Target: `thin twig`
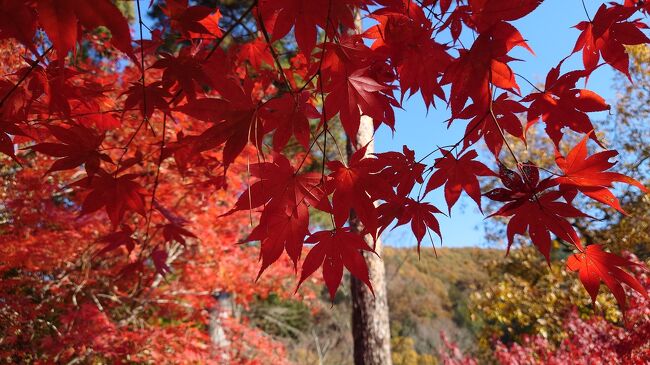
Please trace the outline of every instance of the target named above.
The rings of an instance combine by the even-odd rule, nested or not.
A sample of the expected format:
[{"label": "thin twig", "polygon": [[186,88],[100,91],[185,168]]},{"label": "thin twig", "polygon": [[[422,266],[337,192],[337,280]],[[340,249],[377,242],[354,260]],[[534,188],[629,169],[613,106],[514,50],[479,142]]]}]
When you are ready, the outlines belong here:
[{"label": "thin twig", "polygon": [[274,48],[271,40],[264,23],[260,15],[258,15],[258,21],[260,25],[260,29],[264,37],[270,52],[275,63],[279,73],[283,80],[287,88],[288,92],[292,95],[294,94],[293,88],[282,66],[278,56]]},{"label": "thin twig", "polygon": [[222,42],[226,39],[228,35],[230,35],[238,25],[242,23],[244,19],[248,16],[257,4],[257,0],[254,0],[249,8],[237,19],[235,23],[230,26],[222,35],[222,37],[218,39],[214,46],[207,55],[204,60],[205,61],[209,60],[214,53],[220,46]]},{"label": "thin twig", "polygon": [[13,85],[11,89],[4,95],[0,101],[0,107],[2,107],[4,103],[18,88],[27,78],[40,63],[40,61],[54,48],[51,45],[42,55],[38,56],[35,60],[31,60],[29,69],[23,74],[17,83]]},{"label": "thin twig", "polygon": [[151,203],[147,219],[147,227],[145,233],[145,237],[144,241],[147,242],[149,237],[149,230],[152,218],[153,209],[155,204],[156,194],[159,183],[160,172],[164,157],[165,140],[167,120],[167,114],[165,113],[163,117],[163,122],[161,138],[160,147],[160,151],[154,183],[152,191]]},{"label": "thin twig", "polygon": [[585,1],[583,0],[581,0],[584,11],[590,23],[592,23],[592,20],[590,16],[586,7]]},{"label": "thin twig", "polygon": [[141,15],[140,1],[136,0],[138,19],[139,23],[140,41],[141,46],[140,49],[140,54],[141,58],[140,62],[142,77],[141,75],[142,91],[142,99],[143,117],[155,137],[155,133],[153,127],[150,123],[147,116],[147,103],[146,96],[145,63],[144,59],[143,34],[143,23]]}]

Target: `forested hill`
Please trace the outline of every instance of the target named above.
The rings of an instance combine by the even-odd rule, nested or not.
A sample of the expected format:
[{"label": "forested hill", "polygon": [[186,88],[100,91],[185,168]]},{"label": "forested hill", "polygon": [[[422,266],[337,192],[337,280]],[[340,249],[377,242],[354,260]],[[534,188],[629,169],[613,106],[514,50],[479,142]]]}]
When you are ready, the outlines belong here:
[{"label": "forested hill", "polygon": [[466,306],[469,295],[475,288],[487,280],[486,265],[489,261],[502,258],[504,254],[503,250],[475,248],[436,248],[436,252],[431,248],[422,248],[420,258],[415,248],[395,248],[387,247],[383,254],[386,266],[391,320],[393,337],[409,337],[413,339],[416,348],[419,353],[428,353],[435,352],[434,348],[440,340],[439,333],[442,329],[466,346],[471,346],[472,339],[470,333],[472,324]]},{"label": "forested hill", "polygon": [[[487,280],[486,264],[492,260],[504,258],[503,250],[472,248],[436,248],[437,256],[432,248],[422,248],[420,258],[415,248],[402,248],[386,247],[382,256],[386,266],[393,349],[394,354],[403,359],[397,363],[422,365],[435,364],[435,355],[440,344],[440,331],[443,330],[462,347],[471,348],[476,344],[472,334],[473,325],[466,307],[470,293]],[[350,308],[349,287],[339,290],[334,306],[330,308],[328,296],[323,292],[323,310],[311,316],[309,307],[297,302],[267,301],[252,310],[262,319],[256,323],[274,337],[284,337],[291,356],[297,364],[318,364],[316,342],[323,356],[323,364],[352,364],[352,345],[350,325]]]}]

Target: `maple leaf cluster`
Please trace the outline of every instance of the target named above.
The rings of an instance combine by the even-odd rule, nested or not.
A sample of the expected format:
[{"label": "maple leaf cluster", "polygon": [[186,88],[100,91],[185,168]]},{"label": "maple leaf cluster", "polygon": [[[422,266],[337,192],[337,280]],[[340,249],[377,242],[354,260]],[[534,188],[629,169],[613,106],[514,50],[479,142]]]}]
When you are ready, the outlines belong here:
[{"label": "maple leaf cluster", "polygon": [[[573,52],[582,54],[584,69],[561,72],[563,60],[548,72],[544,86],[523,94],[509,53],[517,46],[534,53],[512,22],[531,15],[542,0],[449,0],[435,1],[381,0],[255,1],[224,29],[219,9],[202,6],[189,6],[186,0],[170,0],[159,6],[164,15],[162,23],[144,40],[142,29],[145,24],[138,5],[139,39],[132,39],[127,21],[109,0],[86,4],[64,0],[22,1],[2,0],[3,9],[12,9],[0,15],[0,37],[22,44],[25,62],[0,82],[0,151],[25,168],[29,152],[54,158],[46,174],[69,174],[68,187],[76,193],[72,204],[82,216],[104,210],[114,231],[104,239],[107,252],[122,246],[143,251],[161,275],[170,271],[165,243],[201,239],[201,234],[189,230],[182,210],[161,202],[161,183],[175,174],[204,178],[196,184],[216,190],[227,188],[238,158],[248,159],[249,184],[222,219],[225,225],[233,214],[249,210],[254,226],[244,241],[259,241],[261,264],[258,277],[286,253],[296,270],[301,266],[300,284],[321,267],[324,280],[333,298],[345,269],[372,288],[364,254],[374,254],[373,242],[388,226],[409,224],[419,245],[427,233],[441,234],[436,216],[444,211],[423,199],[432,190],[443,188],[449,214],[464,191],[481,209],[481,197],[504,203],[492,216],[508,217],[508,248],[517,235],[526,235],[548,260],[553,238],[574,246],[576,253],[567,263],[594,297],[601,280],[615,293],[621,307],[626,306],[621,282],[642,293],[646,291],[622,268],[630,265],[597,245],[585,246],[571,222],[589,215],[575,206],[578,193],[624,213],[611,190],[613,181],[633,185],[645,193],[647,188],[629,177],[610,171],[615,150],[588,154],[588,140],[605,148],[588,114],[610,109],[598,93],[576,86],[605,64],[628,76],[627,45],[650,43],[642,19],[647,10],[643,2],[607,3],[589,20],[575,25],[580,32]],[[367,155],[365,146],[337,159],[328,157],[323,146],[336,142],[330,128],[339,122],[348,140],[356,142],[362,116],[372,119],[375,130],[383,124],[396,131],[394,110],[417,92],[429,108],[447,104],[451,113],[449,125],[467,121],[463,137],[454,145],[437,148],[419,160],[406,145],[402,151]],[[526,129],[541,122],[557,152],[557,172],[539,169],[534,162],[519,162],[505,133],[524,141]],[[90,33],[100,26],[110,33],[109,50],[83,63],[76,62],[78,46],[94,43]],[[584,136],[565,156],[561,141],[567,132]],[[310,217],[313,210],[331,216],[332,227],[314,224]],[[502,186],[482,194],[480,185],[497,177]],[[375,22],[365,32],[358,29],[364,13]],[[349,226],[350,217],[357,217],[363,227],[358,233]],[[293,39],[298,46],[280,50],[281,42]],[[504,146],[516,163],[505,167]],[[478,141],[485,143],[488,153],[479,157]],[[322,169],[308,169],[315,160]],[[303,260],[303,247],[312,247]],[[489,164],[500,166],[496,173]]]},{"label": "maple leaf cluster", "polygon": [[[10,221],[11,231],[3,223],[0,270],[0,293],[3,303],[0,313],[4,319],[0,332],[5,340],[0,347],[0,357],[7,363],[74,361],[85,363],[119,361],[129,358],[136,362],[181,363],[191,361],[207,364],[224,364],[223,358],[229,358],[231,364],[283,364],[287,356],[283,345],[242,318],[223,318],[221,325],[231,346],[217,349],[205,328],[211,325],[208,311],[220,311],[214,292],[230,293],[235,308],[246,307],[272,294],[286,300],[293,295],[292,271],[288,265],[279,265],[255,283],[256,247],[243,248],[223,243],[243,240],[249,219],[247,214],[231,215],[229,224],[215,229],[207,229],[237,198],[220,188],[219,179],[188,172],[183,179],[167,173],[159,181],[156,205],[149,240],[124,221],[116,231],[105,214],[78,214],[84,198],[65,186],[79,172],[72,169],[46,175],[54,159],[47,154],[25,156],[31,168],[15,169],[10,165],[3,166],[1,172],[12,177],[0,183],[3,205],[0,216]],[[229,178],[229,185],[241,187],[245,182],[245,164],[237,160]],[[157,150],[154,136],[148,134],[139,140],[143,154]],[[302,300],[309,300],[313,292],[306,288],[299,293]],[[181,117],[176,120],[187,126],[191,121]],[[163,279],[157,272],[174,272]],[[201,232],[199,244],[192,232]],[[174,212],[183,211],[183,219]]]}]

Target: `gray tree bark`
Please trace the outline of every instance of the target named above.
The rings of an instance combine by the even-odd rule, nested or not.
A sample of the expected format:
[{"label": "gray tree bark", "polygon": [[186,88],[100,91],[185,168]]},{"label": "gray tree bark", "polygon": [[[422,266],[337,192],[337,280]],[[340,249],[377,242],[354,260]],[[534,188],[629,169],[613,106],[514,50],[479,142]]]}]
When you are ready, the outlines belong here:
[{"label": "gray tree bark", "polygon": [[[381,258],[371,253],[364,253],[369,270],[370,279],[375,293],[375,298],[365,284],[351,276],[352,318],[352,326],[354,345],[354,365],[392,365],[390,342],[390,330],[386,283],[385,267]],[[373,135],[374,129],[372,119],[366,116],[362,116],[357,139],[357,145],[353,146],[349,140],[347,144],[348,159],[354,150],[368,144],[366,154],[372,153],[374,149]],[[379,256],[382,252],[382,243],[378,238],[375,244],[369,234],[363,237],[369,245],[374,247]],[[362,225],[353,211],[349,222],[352,230],[358,232],[362,230]]]},{"label": "gray tree bark", "polygon": [[233,304],[231,296],[227,293],[222,291],[217,291],[212,295],[215,300],[215,303],[209,311],[209,325],[208,332],[215,349],[217,351],[216,355],[226,364],[230,359],[229,350],[231,343],[226,334],[223,324],[223,319],[230,317],[233,311]]}]

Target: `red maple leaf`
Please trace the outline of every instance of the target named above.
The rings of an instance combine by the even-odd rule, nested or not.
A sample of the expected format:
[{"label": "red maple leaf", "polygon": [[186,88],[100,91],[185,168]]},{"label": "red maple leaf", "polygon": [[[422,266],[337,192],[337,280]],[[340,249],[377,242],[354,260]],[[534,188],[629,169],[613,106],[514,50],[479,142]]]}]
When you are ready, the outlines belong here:
[{"label": "red maple leaf", "polygon": [[84,1],[66,0],[37,0],[37,6],[39,21],[57,51],[59,57],[63,58],[69,51],[74,49],[78,36],[78,24],[88,29],[93,29],[103,25],[110,30],[112,36],[111,41],[118,49],[134,58],[131,43],[130,29],[127,21],[118,8],[109,0]]},{"label": "red maple leaf", "polygon": [[163,160],[172,155],[178,168],[180,173],[184,175],[187,171],[188,166],[191,162],[197,165],[205,164],[205,160],[200,153],[211,147],[205,145],[203,140],[197,136],[187,136],[181,131],[179,131],[176,136],[176,141],[173,141],[166,144],[163,153]]},{"label": "red maple leaf", "polygon": [[649,192],[642,184],[628,176],[619,173],[606,171],[616,164],[608,161],[619,154],[614,150],[603,151],[587,157],[587,135],[565,156],[563,156],[558,152],[556,152],[556,163],[564,173],[564,175],[555,179],[560,185],[560,189],[567,190],[577,190],[593,199],[610,206],[623,213],[625,212],[620,205],[619,201],[608,188],[611,188],[613,182],[623,182],[637,187],[644,192]]},{"label": "red maple leaf", "polygon": [[258,10],[260,15],[260,21],[264,22],[264,27],[270,31],[272,41],[276,41],[289,33],[291,29],[295,27],[295,36],[298,47],[302,53],[309,57],[316,44],[317,32],[317,27],[320,25],[324,26],[328,3],[317,0],[313,1],[291,0],[259,0]]},{"label": "red maple leaf", "polygon": [[625,0],[623,4],[623,6],[633,8],[635,8],[647,14],[650,10],[650,4],[648,3],[644,0]]},{"label": "red maple leaf", "polygon": [[348,166],[338,161],[331,161],[326,164],[331,171],[327,191],[333,191],[332,203],[335,224],[337,228],[343,226],[348,219],[351,210],[353,209],[359,219],[363,223],[365,231],[375,237],[378,229],[377,212],[374,202],[382,197],[386,198],[395,194],[385,180],[377,178],[377,174],[380,170],[381,166],[376,158],[363,157],[366,150],[365,146],[351,155]]},{"label": "red maple leaf", "polygon": [[257,277],[258,279],[269,266],[279,259],[285,250],[293,262],[296,269],[297,263],[300,258],[305,237],[309,232],[309,213],[307,204],[299,204],[290,209],[270,209],[266,208],[261,216],[259,224],[253,229],[245,241],[261,241],[260,257],[262,261]]},{"label": "red maple leaf", "polygon": [[197,236],[188,230],[184,228],[182,224],[168,223],[162,226],[162,232],[165,242],[170,242],[175,241],[185,246],[186,244],[185,237],[197,238]]},{"label": "red maple leaf", "polygon": [[121,126],[119,114],[112,112],[103,111],[102,108],[110,104],[101,100],[98,102],[89,101],[85,102],[80,102],[74,101],[72,104],[72,112],[77,115],[80,115],[77,118],[78,123],[83,126],[88,127],[94,126],[99,132],[114,131]]},{"label": "red maple leaf", "polygon": [[168,253],[164,250],[156,248],[151,253],[151,258],[154,264],[156,271],[159,275],[163,276],[172,271],[167,262],[168,260]]},{"label": "red maple leaf", "polygon": [[492,102],[492,112],[483,110],[477,110],[476,104],[471,104],[464,109],[456,118],[463,119],[471,119],[466,128],[463,141],[463,150],[472,146],[482,138],[490,151],[497,157],[498,157],[504,143],[502,131],[520,139],[525,142],[524,130],[521,121],[516,114],[524,112],[528,109],[516,101],[508,98],[507,93],[502,93],[497,99]]},{"label": "red maple leaf", "polygon": [[[12,124],[15,125],[15,121],[24,119],[26,107],[30,100],[30,97],[25,89],[17,88],[15,84],[7,80],[0,80],[0,94],[5,101],[1,104],[0,113],[0,117],[3,121],[2,128],[6,129],[8,124]],[[8,134],[14,134],[12,131]]]},{"label": "red maple leaf", "polygon": [[[527,128],[537,122],[539,117],[546,123],[546,131],[557,147],[563,136],[562,128],[567,127],[574,131],[581,133],[590,133],[594,128],[586,112],[607,111],[610,107],[601,96],[592,91],[585,89],[577,89],[576,84],[579,79],[588,76],[588,71],[572,71],[560,76],[559,73],[562,62],[550,70],[546,78],[544,91],[536,92],[527,95],[522,101],[531,102],[527,115],[528,124]],[[599,143],[595,134],[590,134],[591,138]]]},{"label": "red maple leaf", "polygon": [[68,128],[64,128],[56,125],[48,125],[47,127],[50,133],[63,143],[54,143],[44,142],[30,147],[30,149],[49,156],[61,158],[53,163],[46,173],[57,171],[72,169],[83,164],[89,176],[94,175],[99,168],[101,160],[112,163],[112,161],[108,155],[98,152],[98,150],[104,138],[104,135],[98,135],[91,129],[85,127],[74,125]]},{"label": "red maple leaf", "polygon": [[195,38],[204,38],[211,39],[216,37],[220,37],[222,33],[218,26],[218,22],[221,17],[220,11],[206,6],[197,5],[188,7],[188,0],[168,0],[162,9],[165,14],[170,19],[172,28],[180,32],[182,36],[188,39]]},{"label": "red maple leaf", "polygon": [[490,216],[511,217],[507,226],[508,246],[507,251],[508,253],[516,234],[523,235],[528,231],[531,240],[550,264],[551,232],[564,241],[575,244],[578,248],[583,249],[576,232],[566,218],[573,217],[586,217],[586,215],[568,203],[557,199],[563,198],[563,194],[558,191],[544,191],[557,184],[550,179],[539,180],[539,169],[528,162],[521,167],[523,176],[501,165],[499,176],[505,188],[496,188],[485,194],[489,199],[507,203]]},{"label": "red maple leaf", "polygon": [[228,109],[228,101],[220,98],[200,98],[198,99],[191,100],[184,104],[173,109],[189,116],[206,122],[217,123],[223,121],[223,116],[214,111]]},{"label": "red maple leaf", "polygon": [[230,214],[236,211],[254,209],[264,205],[271,208],[282,207],[293,207],[303,203],[313,206],[323,207],[324,190],[322,188],[323,179],[320,173],[310,173],[298,174],[284,155],[273,153],[273,162],[266,162],[251,164],[249,168],[251,176],[258,179],[245,192],[241,194],[234,207],[226,214]]},{"label": "red maple leaf", "polygon": [[134,232],[131,228],[125,225],[122,230],[108,234],[100,239],[99,242],[108,243],[95,255],[97,256],[101,255],[105,253],[116,249],[124,245],[129,253],[134,249],[138,241],[132,237]]},{"label": "red maple leaf", "polygon": [[506,22],[499,22],[480,34],[469,50],[462,49],[458,58],[453,61],[445,72],[441,80],[441,84],[451,84],[451,88],[449,100],[453,118],[461,112],[470,97],[478,110],[488,110],[490,98],[490,84],[512,92],[518,92],[519,88],[516,82],[513,72],[507,64],[512,58],[506,55],[512,48],[519,46],[532,51],[516,28]]},{"label": "red maple leaf", "polygon": [[5,80],[0,80],[0,95],[9,95],[5,98],[5,102],[0,109],[0,117],[2,121],[0,124],[0,152],[10,157],[15,161],[18,161],[15,153],[13,136],[24,136],[25,134],[19,126],[14,120],[20,120],[19,114],[21,114],[25,103],[27,102],[25,93],[21,92],[17,92],[11,93],[14,84]]},{"label": "red maple leaf", "polygon": [[15,126],[11,125],[7,127],[1,125],[0,134],[0,152],[10,157],[15,161],[18,162],[18,160],[15,154],[14,147],[14,143],[11,137],[10,138],[11,133],[8,129]]},{"label": "red maple leaf", "polygon": [[434,214],[441,213],[436,207],[429,203],[415,200],[408,198],[392,200],[382,204],[378,208],[379,217],[380,233],[390,225],[396,218],[397,221],[393,229],[410,222],[411,229],[415,236],[418,244],[418,253],[420,253],[420,248],[421,242],[428,229],[433,230],[442,240],[439,224]]},{"label": "red maple leaf", "polygon": [[359,126],[361,115],[366,115],[371,117],[374,121],[381,122],[385,122],[390,125],[394,124],[394,117],[391,104],[391,98],[381,92],[391,91],[391,87],[381,84],[371,77],[367,75],[367,69],[358,69],[349,74],[338,74],[330,80],[325,89],[328,94],[325,100],[325,105],[328,119],[338,113],[346,133],[351,138],[355,141]]},{"label": "red maple leaf", "polygon": [[259,16],[257,20],[263,22],[265,28],[269,30],[272,41],[278,40],[288,34],[293,27],[297,45],[300,50],[308,59],[317,42],[317,28],[319,27],[327,31],[328,36],[336,32],[337,27],[342,24],[349,28],[354,28],[354,16],[353,9],[359,9],[369,1],[363,0],[312,0],[308,1],[300,0],[260,0],[258,7]]},{"label": "red maple leaf", "polygon": [[273,66],[275,61],[269,47],[268,43],[262,38],[256,38],[255,40],[245,43],[238,48],[237,58],[239,62],[248,62],[255,69],[259,71],[264,63],[268,66]]},{"label": "red maple leaf", "polygon": [[209,78],[205,72],[202,60],[191,54],[188,48],[183,48],[177,57],[168,53],[161,53],[161,58],[154,63],[151,68],[163,70],[162,80],[162,84],[165,89],[170,89],[175,86],[182,90],[190,99],[195,99],[197,91],[197,86],[205,85]]},{"label": "red maple leaf", "polygon": [[339,228],[333,231],[323,231],[315,232],[306,239],[306,243],[316,244],[310,250],[305,259],[302,265],[302,270],[298,287],[321,266],[324,280],[328,288],[332,302],[342,279],[343,271],[344,266],[355,277],[360,280],[374,293],[369,277],[367,264],[362,253],[364,251],[374,252],[365,241],[358,233],[352,232],[347,228]]},{"label": "red maple leaf", "polygon": [[470,23],[471,14],[469,5],[457,5],[449,14],[447,18],[437,31],[439,33],[446,29],[449,29],[451,37],[454,43],[458,42],[460,36],[463,29],[464,24]]},{"label": "red maple leaf", "polygon": [[235,83],[231,83],[229,89],[222,94],[223,99],[211,98],[196,99],[176,108],[175,110],[204,121],[212,122],[215,124],[197,137],[197,151],[203,151],[223,145],[223,163],[226,169],[244,149],[249,141],[256,147],[261,146],[264,136],[270,129],[260,117],[258,103],[254,102],[251,94],[253,85],[245,82],[244,89]]},{"label": "red maple leaf", "polygon": [[78,69],[66,67],[63,59],[56,59],[50,61],[45,68],[37,64],[33,69],[31,65],[22,68],[17,72],[23,77],[27,77],[27,88],[31,93],[31,101],[35,101],[42,97],[43,101],[48,107],[48,111],[52,114],[61,114],[67,117],[71,114],[71,105],[76,107],[81,104],[90,104],[88,100],[96,100],[96,98],[104,98],[105,89],[98,84],[86,78],[82,78],[83,73]]},{"label": "red maple leaf", "polygon": [[[422,9],[416,6],[402,6],[395,8],[386,9],[373,13],[372,17],[380,23],[366,31],[364,36],[375,40],[372,45],[372,49],[389,55],[393,64],[397,69],[402,97],[410,90],[409,97],[419,90],[427,107],[433,104],[434,95],[441,99],[446,100],[444,92],[438,82],[439,78],[446,69],[453,58],[447,53],[447,47],[436,42],[431,37],[433,31],[431,22],[427,19]],[[437,62],[427,62],[433,58]]]},{"label": "red maple leaf", "polygon": [[[410,90],[409,97],[419,90],[421,94],[426,106],[434,105],[434,96],[435,96],[446,102],[446,96],[438,80],[451,62],[452,58],[447,52],[447,47],[440,44],[432,40],[422,43],[416,48],[411,50],[403,59],[397,69],[399,76],[399,84],[403,99],[405,93]],[[433,59],[437,62],[427,62]]]},{"label": "red maple leaf", "polygon": [[251,176],[258,178],[239,198],[231,210],[226,215],[242,210],[249,210],[264,206],[263,212],[258,225],[245,240],[248,241],[260,240],[262,245],[261,255],[262,264],[258,277],[270,265],[277,260],[285,250],[296,266],[300,257],[304,238],[308,232],[309,215],[308,208],[310,206],[331,212],[323,187],[323,180],[319,173],[297,174],[286,157],[275,153],[273,162],[258,163],[250,166]]},{"label": "red maple leaf", "polygon": [[275,129],[273,136],[273,149],[280,152],[286,145],[292,135],[294,135],[297,141],[307,150],[309,149],[310,133],[310,128],[309,119],[316,119],[321,116],[310,100],[310,94],[307,90],[300,93],[293,95],[287,93],[278,98],[273,99],[266,103],[264,110],[264,118],[276,123],[270,127]]},{"label": "red maple leaf", "polygon": [[637,265],[631,261],[610,253],[604,251],[601,245],[597,244],[593,244],[586,247],[585,251],[570,256],[567,261],[567,267],[570,271],[579,272],[579,276],[580,280],[589,294],[594,304],[598,293],[601,281],[609,288],[614,295],[620,308],[623,313],[625,312],[626,302],[625,292],[621,284],[624,283],[644,296],[648,301],[648,295],[644,287],[640,284],[636,278],[622,269],[622,267],[631,267]]},{"label": "red maple leaf", "polygon": [[464,190],[476,203],[481,210],[481,194],[480,187],[477,176],[495,176],[497,175],[481,162],[473,160],[479,156],[475,150],[469,151],[459,158],[455,158],[448,150],[440,149],[444,156],[435,160],[434,167],[438,169],[430,178],[425,189],[425,195],[430,191],[439,187],[445,185],[444,192],[449,211],[457,201]]},{"label": "red maple leaf", "polygon": [[471,26],[480,32],[501,21],[511,21],[519,19],[527,15],[537,8],[544,0],[472,0],[468,1],[471,13],[469,24]]},{"label": "red maple leaf", "polygon": [[358,131],[361,115],[366,115],[372,118],[376,129],[382,123],[386,123],[389,127],[394,128],[394,115],[393,106],[399,105],[392,95],[392,87],[387,84],[376,74],[381,62],[375,55],[370,48],[364,45],[361,35],[342,36],[338,43],[327,43],[323,45],[324,51],[321,70],[322,77],[318,81],[324,85],[323,90],[327,95],[325,99],[323,117],[329,120],[338,113],[347,136],[354,141]]},{"label": "red maple leaf", "polygon": [[426,167],[425,165],[416,161],[414,151],[409,149],[405,144],[403,147],[403,153],[395,152],[387,152],[374,154],[378,159],[380,164],[385,167],[379,174],[379,178],[386,180],[391,186],[396,187],[398,196],[406,196],[409,194],[416,183],[423,184],[423,179],[422,175]]},{"label": "red maple leaf", "polygon": [[629,57],[624,46],[650,43],[650,39],[640,30],[648,28],[646,24],[639,21],[632,21],[626,20],[637,11],[634,7],[627,7],[612,3],[609,8],[605,3],[600,6],[592,21],[584,21],[579,23],[574,27],[582,31],[574,46],[573,53],[582,50],[583,65],[588,72],[596,68],[601,57],[608,64],[630,78],[629,71]]},{"label": "red maple leaf", "polygon": [[107,173],[100,169],[97,175],[85,178],[74,183],[74,185],[88,188],[90,191],[82,203],[81,215],[90,214],[104,207],[114,227],[118,226],[127,212],[135,212],[145,217],[145,202],[144,197],[149,194],[142,186],[133,180],[138,176],[134,174],[127,174],[117,177]]},{"label": "red maple leaf", "polygon": [[139,107],[140,111],[145,118],[150,119],[156,109],[163,111],[165,113],[169,113],[169,104],[166,98],[170,98],[172,96],[164,86],[162,81],[157,81],[147,85],[143,88],[142,83],[132,83],[128,90],[124,93],[127,97],[124,103],[125,110],[130,110],[137,106]]},{"label": "red maple leaf", "polygon": [[201,30],[200,32],[190,31],[189,34],[192,39],[202,38],[203,39],[214,39],[219,38],[223,36],[223,32],[219,26],[219,22],[222,16],[219,7],[214,12],[199,21],[199,24],[203,26],[207,32]]},{"label": "red maple leaf", "polygon": [[4,10],[0,14],[0,39],[14,38],[28,47],[31,51],[36,52],[33,42],[33,37],[37,29],[37,15],[35,9],[27,2],[23,0],[2,0],[0,3],[0,8]]}]

